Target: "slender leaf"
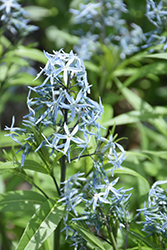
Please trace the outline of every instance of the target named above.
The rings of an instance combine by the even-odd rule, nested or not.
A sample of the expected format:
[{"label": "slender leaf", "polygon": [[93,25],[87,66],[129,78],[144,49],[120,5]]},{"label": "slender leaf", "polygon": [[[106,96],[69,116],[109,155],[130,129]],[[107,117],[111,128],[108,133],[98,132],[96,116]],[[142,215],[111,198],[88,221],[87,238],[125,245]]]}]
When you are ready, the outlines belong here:
[{"label": "slender leaf", "polygon": [[129,234],[130,234],[134,237],[135,237],[140,240],[140,241],[144,243],[149,247],[150,247],[155,250],[160,248],[154,243],[153,243],[147,238],[143,236],[142,235],[135,232],[131,230],[129,230]]},{"label": "slender leaf", "polygon": [[151,58],[162,59],[167,59],[167,53],[155,53],[157,54],[152,54],[144,56],[147,58]]},{"label": "slender leaf", "polygon": [[143,110],[135,110],[128,112],[124,114],[122,114],[111,119],[102,123],[103,126],[113,126],[114,124],[119,125],[135,123],[143,121],[150,121],[150,119],[155,119],[163,117],[167,118],[167,108],[158,109],[160,108],[158,107],[154,109],[153,108],[152,112],[146,112]]},{"label": "slender leaf", "polygon": [[155,151],[143,150],[145,151],[141,151],[147,154],[149,154],[160,157],[161,158],[167,160],[167,151]]},{"label": "slender leaf", "polygon": [[0,162],[0,172],[5,172],[10,170],[19,168],[24,169],[27,169],[35,171],[42,173],[49,174],[49,171],[40,164],[37,162],[33,160],[25,160],[24,165],[22,168],[21,167],[20,168],[21,164],[20,162],[7,161],[9,162]]},{"label": "slender leaf", "polygon": [[129,168],[123,167],[122,168],[116,169],[115,168],[114,173],[122,174],[126,174],[131,175],[138,178],[142,179],[147,185],[147,188],[149,192],[150,186],[147,180],[141,175],[137,172]]},{"label": "slender leaf", "polygon": [[42,51],[39,50],[34,48],[29,48],[21,45],[18,47],[19,48],[15,50],[15,54],[18,56],[19,56],[31,59],[45,64],[47,60]]},{"label": "slender leaf", "polygon": [[26,191],[19,190],[15,191],[12,191],[0,194],[0,210],[1,212],[12,211],[29,211],[34,210],[39,206],[43,204],[46,200],[46,198],[42,195],[36,192],[32,191]]},{"label": "slender leaf", "polygon": [[63,42],[61,43],[67,42],[71,44],[77,44],[79,40],[78,36],[72,35],[68,33],[63,30],[57,29],[57,27],[55,26],[49,26],[51,27],[47,28],[46,33],[47,37],[52,41],[54,42],[56,41],[58,43]]},{"label": "slender leaf", "polygon": [[[132,91],[124,86],[119,80],[120,79],[115,78],[115,81],[119,89],[122,93],[124,96],[128,101],[136,110],[140,110],[140,112],[144,112],[153,113],[155,112],[154,108],[148,103],[146,101],[142,100],[142,98],[137,95]],[[167,136],[167,124],[165,120],[161,117],[155,119],[150,118],[149,121],[151,123],[164,135]]]},{"label": "slender leaf", "polygon": [[27,226],[15,250],[36,250],[40,248],[40,247],[45,241],[52,233],[57,227],[64,215],[64,206],[58,206],[58,205],[54,199],[50,198],[45,202],[33,216]]},{"label": "slender leaf", "polygon": [[7,82],[8,86],[17,85],[32,85],[30,86],[34,85],[37,85],[41,83],[40,80],[37,79],[36,81],[33,81],[35,77],[29,74],[24,72],[25,73],[17,73],[17,75],[15,75],[8,79]]},{"label": "slender leaf", "polygon": [[13,169],[18,168],[18,166],[16,163],[15,165],[13,161],[9,161],[7,162],[0,162],[0,172],[3,172],[8,171]]},{"label": "slender leaf", "polygon": [[125,87],[127,87],[137,80],[147,76],[151,73],[151,74],[158,75],[162,75],[166,74],[166,72],[167,62],[163,61],[165,62],[157,62],[143,66],[135,71],[134,70],[134,74],[126,80],[125,79],[124,86]]},{"label": "slender leaf", "polygon": [[23,169],[27,169],[32,170],[37,172],[46,173],[44,174],[49,174],[49,169],[48,172],[46,168],[45,168],[40,164],[36,161],[32,160],[25,160],[24,164]]},{"label": "slender leaf", "polygon": [[92,247],[97,248],[102,250],[106,250],[105,249],[102,243],[101,242],[92,232],[77,224],[73,224],[72,227],[78,232],[82,235],[82,236]]}]

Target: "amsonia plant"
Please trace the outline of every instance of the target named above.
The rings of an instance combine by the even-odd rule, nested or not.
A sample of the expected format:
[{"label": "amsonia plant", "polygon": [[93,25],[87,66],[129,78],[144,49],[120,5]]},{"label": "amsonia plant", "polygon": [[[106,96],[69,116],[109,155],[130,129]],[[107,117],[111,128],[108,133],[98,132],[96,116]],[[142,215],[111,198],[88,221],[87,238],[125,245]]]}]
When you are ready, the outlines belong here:
[{"label": "amsonia plant", "polygon": [[[27,98],[27,105],[29,112],[23,119],[22,128],[14,126],[14,116],[11,127],[6,126],[5,130],[10,132],[5,136],[10,136],[21,148],[17,151],[22,151],[21,162],[13,155],[13,161],[1,164],[1,171],[9,171],[23,178],[35,187],[37,191],[21,191],[7,192],[0,200],[1,211],[12,211],[26,209],[34,210],[34,214],[28,223],[20,240],[15,249],[39,249],[41,245],[46,248],[46,241],[54,231],[54,249],[60,249],[64,246],[61,238],[63,234],[68,246],[72,245],[76,249],[119,249],[128,247],[129,235],[133,235],[139,245],[157,248],[160,244],[164,249],[165,241],[161,237],[166,238],[165,230],[166,226],[166,193],[161,189],[155,189],[156,185],[164,184],[164,182],[158,182],[152,188],[149,195],[148,208],[142,209],[146,220],[143,230],[157,235],[159,241],[153,243],[131,227],[135,219],[128,209],[132,188],[126,189],[120,186],[116,188],[119,178],[114,178],[114,171],[121,168],[122,163],[126,157],[124,150],[113,135],[114,129],[107,138],[102,136],[103,128],[100,124],[100,119],[104,110],[100,98],[99,104],[89,97],[91,86],[88,82],[87,75],[83,62],[74,52],[66,53],[62,50],[52,54],[44,52],[48,60],[35,79],[44,76],[42,84],[35,87],[29,87],[29,92]],[[55,185],[55,191],[54,196],[49,196],[46,190],[28,175],[27,169],[42,173],[50,177]],[[80,171],[66,178],[66,170],[73,167],[75,162],[81,161]],[[117,243],[121,234],[123,243]],[[160,206],[162,208],[157,216],[154,212],[159,211]],[[32,160],[35,152],[37,160]],[[11,198],[15,204],[11,207]],[[157,192],[160,194],[158,199]],[[89,164],[86,164],[87,159]]]}]

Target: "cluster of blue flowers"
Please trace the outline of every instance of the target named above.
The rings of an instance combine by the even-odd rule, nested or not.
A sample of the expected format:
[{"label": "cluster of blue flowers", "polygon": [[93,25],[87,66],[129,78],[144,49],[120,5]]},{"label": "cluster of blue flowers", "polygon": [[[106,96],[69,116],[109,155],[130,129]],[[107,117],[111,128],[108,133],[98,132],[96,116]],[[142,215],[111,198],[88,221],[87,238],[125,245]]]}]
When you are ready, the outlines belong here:
[{"label": "cluster of blue flowers", "polygon": [[[90,1],[84,0],[85,4],[80,4],[79,10],[74,9],[70,9],[70,11],[74,16],[74,22],[81,25],[80,29],[76,32],[81,38],[79,44],[73,48],[83,60],[89,60],[95,50],[99,50],[101,41],[104,44],[110,45],[112,44],[117,47],[120,52],[120,56],[123,60],[127,55],[130,55],[138,51],[142,48],[147,48],[156,44],[165,43],[163,50],[167,48],[166,37],[161,34],[165,31],[165,27],[167,26],[167,10],[164,1],[162,0],[157,4],[152,0],[147,0],[146,11],[146,15],[148,20],[157,28],[147,33],[144,33],[141,27],[134,23],[131,24],[130,30],[125,19],[122,19],[122,13],[128,13],[128,10],[122,0],[98,1],[91,3]],[[86,28],[89,27],[89,31],[85,33]]]},{"label": "cluster of blue flowers", "polygon": [[[9,136],[18,143],[23,145],[20,150],[23,150],[21,165],[23,167],[25,158],[32,149],[36,152],[42,147],[46,147],[51,150],[51,155],[54,153],[61,152],[65,155],[67,155],[68,162],[77,158],[78,159],[83,156],[84,151],[89,149],[91,140],[95,139],[95,143],[93,151],[89,152],[90,155],[100,154],[107,159],[113,166],[113,170],[118,167],[120,167],[122,162],[125,158],[125,152],[122,146],[117,143],[114,143],[111,135],[109,139],[107,139],[101,136],[101,129],[104,129],[98,122],[103,112],[103,107],[100,99],[100,104],[99,104],[88,97],[87,94],[90,93],[90,85],[88,84],[86,72],[83,61],[72,52],[66,53],[62,50],[61,50],[52,54],[45,52],[48,61],[46,65],[37,76],[37,79],[42,73],[47,77],[40,86],[34,87],[29,87],[29,91],[27,99],[27,105],[29,110],[29,114],[25,116],[23,122],[24,128],[14,128],[14,118],[10,128],[6,127],[5,129],[11,132],[8,136]],[[34,128],[41,133],[43,139],[38,148],[35,144]],[[45,132],[47,128],[51,129],[50,135],[46,136]],[[77,151],[78,156],[76,158],[71,149],[72,148]],[[31,93],[37,94],[34,98],[31,98]],[[24,138],[24,143],[18,140],[20,134],[20,139]],[[118,148],[120,152],[118,154],[115,148]]]},{"label": "cluster of blue flowers", "polygon": [[[77,231],[73,229],[73,225],[77,222],[82,222],[89,228],[93,228],[95,234],[100,237],[104,240],[102,233],[102,228],[106,228],[110,234],[113,230],[117,231],[118,227],[127,229],[131,222],[131,218],[127,208],[131,194],[126,193],[132,189],[124,190],[123,188],[117,189],[113,186],[118,182],[119,178],[117,178],[111,182],[107,176],[107,173],[100,162],[94,162],[94,169],[87,178],[84,177],[84,173],[78,173],[68,179],[64,182],[64,186],[62,191],[62,197],[59,201],[66,205],[66,216],[64,217],[64,221],[65,227],[62,231],[66,230],[66,238],[72,234],[70,237],[71,241],[74,241],[75,249],[81,248],[79,249],[85,249],[87,242],[81,237]],[[69,223],[68,216],[71,211],[72,211],[74,215]]]},{"label": "cluster of blue flowers", "polygon": [[28,19],[29,15],[29,13],[23,9],[17,0],[0,0],[1,5],[0,8],[0,13],[1,19],[0,19],[4,27],[8,30],[15,35],[20,32],[21,36],[25,36],[31,32],[36,30],[38,27],[28,24],[30,20]]},{"label": "cluster of blue flowers", "polygon": [[[105,0],[101,1],[95,1],[98,3],[94,3],[80,4],[80,10],[71,9],[70,12],[75,15],[74,22],[83,26],[83,29],[78,31],[78,34],[82,36],[78,46],[74,47],[80,57],[84,60],[89,60],[88,53],[91,57],[91,52],[93,47],[90,42],[91,37],[92,39],[92,43],[94,43],[94,46],[97,50],[99,47],[99,42],[109,45],[113,44],[115,46],[121,51],[120,56],[123,60],[127,55],[129,55],[140,50],[139,44],[143,43],[146,38],[142,30],[139,26],[135,24],[131,24],[131,29],[129,32],[128,26],[126,20],[122,19],[122,13],[128,13],[126,6],[122,0],[116,1],[117,0],[112,0],[108,1]],[[83,41],[89,36],[89,42],[86,47],[83,54]],[[89,31],[85,35],[84,28],[84,24],[89,25]]]},{"label": "cluster of blue flowers", "polygon": [[155,234],[162,236],[162,242],[161,242],[164,247],[167,243],[167,189],[166,191],[160,187],[158,186],[167,183],[167,181],[158,181],[156,182],[155,182],[150,190],[148,200],[148,205],[143,208],[144,209],[138,209],[138,211],[143,212],[143,213],[145,220],[144,222],[139,222],[144,225],[143,231],[145,231],[149,236],[152,235],[157,235]]},{"label": "cluster of blue flowers", "polygon": [[147,39],[146,44],[142,46],[142,48],[146,48],[155,45],[160,44],[164,44],[163,49],[164,50],[166,50],[167,48],[167,35],[166,37],[165,32],[167,25],[167,7],[164,0],[160,0],[159,3],[157,3],[152,0],[147,0],[146,11],[146,15],[148,19],[155,27],[156,28],[145,34],[145,35]]}]

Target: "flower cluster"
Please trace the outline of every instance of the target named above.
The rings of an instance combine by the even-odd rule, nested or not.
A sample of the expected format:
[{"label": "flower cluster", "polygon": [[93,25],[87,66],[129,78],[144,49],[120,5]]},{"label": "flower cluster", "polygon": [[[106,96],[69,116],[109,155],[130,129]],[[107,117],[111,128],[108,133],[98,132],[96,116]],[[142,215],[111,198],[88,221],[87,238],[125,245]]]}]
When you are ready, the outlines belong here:
[{"label": "flower cluster", "polygon": [[18,0],[0,0],[1,5],[0,7],[1,21],[6,29],[10,31],[11,33],[16,34],[19,32],[22,36],[26,36],[29,33],[38,29],[37,27],[33,25],[29,25],[29,18],[28,20],[29,13],[26,12],[17,1]]},{"label": "flower cluster", "polygon": [[[91,57],[94,50],[99,50],[100,44],[99,42],[109,45],[113,44],[115,46],[120,50],[120,56],[123,60],[127,55],[130,55],[138,51],[142,48],[147,48],[157,44],[164,44],[163,50],[167,49],[167,45],[166,36],[162,34],[165,31],[167,23],[167,8],[165,5],[165,1],[162,0],[156,3],[152,0],[147,0],[146,9],[146,15],[148,19],[156,28],[150,32],[144,33],[141,27],[134,23],[130,24],[130,30],[125,19],[122,19],[122,13],[128,13],[126,6],[123,2],[123,0],[112,0],[108,1],[104,0],[100,1],[96,1],[92,3],[90,1],[84,0],[85,4],[80,4],[79,10],[74,9],[70,9],[70,12],[75,16],[73,21],[77,24],[80,24],[80,29],[78,30],[78,34],[81,38],[81,39],[78,45],[74,47],[79,56],[84,60],[89,60]],[[87,26],[89,26],[89,30],[86,34],[85,30],[87,30]]]},{"label": "flower cluster", "polygon": [[163,49],[165,50],[167,47],[167,39],[165,35],[163,35],[163,33],[165,30],[167,26],[167,6],[165,5],[165,1],[161,0],[158,2],[160,3],[156,3],[152,0],[147,0],[146,13],[146,15],[148,19],[155,27],[155,29],[145,34],[147,38],[147,40],[145,45],[143,45],[143,48],[145,48],[158,44],[164,44]]},{"label": "flower cluster", "polygon": [[[148,200],[148,204],[147,208],[146,206],[142,209],[138,209],[138,211],[143,212],[144,218],[145,216],[145,221],[140,223],[144,224],[144,226],[143,231],[144,231],[150,235],[156,235],[154,234],[162,235],[163,239],[167,239],[167,190],[166,191],[160,187],[158,186],[167,183],[167,181],[158,181],[156,182],[155,182],[150,190]],[[165,241],[167,244],[167,240]]]},{"label": "flower cluster", "polygon": [[[75,49],[81,58],[83,54],[83,59],[88,60],[84,55],[88,53],[91,58],[91,50],[93,46],[90,46],[93,42],[98,49],[99,45],[99,40],[106,44],[113,44],[122,50],[120,56],[122,59],[131,54],[141,49],[139,45],[143,43],[146,39],[141,28],[137,24],[132,23],[130,32],[127,24],[126,20],[122,19],[122,13],[128,13],[126,6],[122,0],[117,1],[113,0],[108,1],[104,0],[102,1],[95,1],[98,3],[92,3],[90,2],[86,4],[80,4],[80,10],[69,9],[74,16],[74,22],[83,26],[85,24],[89,26],[89,32],[85,34],[82,29],[82,33],[79,29],[79,34],[81,34],[81,40],[85,42],[87,37],[89,37],[89,42],[87,47],[86,44],[83,52],[83,47],[81,51],[80,42],[78,46],[75,46]],[[92,35],[89,35],[91,31]],[[80,50],[82,54],[80,54]]]},{"label": "flower cluster", "polygon": [[[112,171],[116,168],[121,166],[121,164],[125,158],[125,152],[122,146],[117,143],[113,143],[112,134],[109,139],[103,138],[100,130],[104,128],[98,122],[103,112],[103,107],[100,99],[100,104],[99,104],[88,97],[88,93],[90,92],[90,85],[88,84],[86,71],[82,60],[71,51],[69,54],[64,52],[65,51],[61,50],[52,54],[45,52],[45,54],[48,59],[46,65],[37,76],[38,79],[43,73],[46,78],[40,86],[34,87],[29,87],[29,92],[27,98],[27,105],[29,110],[29,114],[25,116],[23,122],[24,128],[14,128],[14,118],[10,128],[6,127],[5,129],[11,132],[8,136],[9,136],[18,143],[22,145],[20,150],[23,150],[21,165],[23,167],[25,158],[33,149],[36,153],[43,147],[48,148],[51,154],[55,155],[59,152],[67,156],[68,163],[72,160],[84,157],[84,152],[87,152],[86,156],[101,155],[101,162],[103,162],[104,158],[113,166]],[[36,132],[42,140],[37,143]],[[94,143],[94,147],[90,149],[90,143]],[[33,91],[35,98],[31,97]],[[24,138],[24,141],[19,141],[19,135],[21,140]]]},{"label": "flower cluster", "polygon": [[[83,223],[89,228],[94,229],[94,234],[101,236],[103,240],[102,232],[102,228],[106,228],[110,233],[117,229],[117,227],[122,227],[127,228],[131,221],[129,213],[127,208],[129,200],[131,194],[126,193],[132,189],[124,190],[123,188],[117,189],[113,186],[118,182],[119,177],[110,182],[109,178],[107,177],[107,173],[100,162],[94,162],[94,171],[86,178],[84,177],[84,173],[79,173],[74,175],[64,182],[64,186],[62,190],[62,196],[59,202],[63,202],[66,206],[66,215],[64,219],[65,227],[63,230],[66,230],[66,236],[67,238],[72,230],[73,235],[69,238],[76,243],[72,244],[75,245],[76,249],[79,245],[80,249],[87,249],[83,247],[85,247],[86,243],[78,233],[77,231],[73,229],[73,225],[77,222]],[[68,217],[71,211],[72,211],[74,215],[69,223]],[[79,208],[80,213],[77,212]]]}]

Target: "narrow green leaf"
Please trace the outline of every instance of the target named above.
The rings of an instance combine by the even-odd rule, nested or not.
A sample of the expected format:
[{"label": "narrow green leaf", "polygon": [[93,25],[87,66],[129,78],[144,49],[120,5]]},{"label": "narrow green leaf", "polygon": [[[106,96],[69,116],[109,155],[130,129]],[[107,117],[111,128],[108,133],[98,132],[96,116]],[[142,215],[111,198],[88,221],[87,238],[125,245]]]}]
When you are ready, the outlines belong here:
[{"label": "narrow green leaf", "polygon": [[140,240],[142,240],[140,241],[144,243],[149,247],[150,247],[155,250],[160,248],[155,244],[149,241],[149,239],[143,236],[142,235],[135,232],[131,230],[129,230],[129,234],[130,234],[134,237],[135,237]]},{"label": "narrow green leaf", "polygon": [[77,224],[73,224],[72,226],[76,231],[80,233],[85,240],[93,247],[103,250],[105,250],[105,249],[102,243],[101,242],[92,232]]},{"label": "narrow green leaf", "polygon": [[[27,11],[28,11],[29,14],[30,12],[30,16],[31,20],[35,21],[39,21],[45,19],[43,18],[47,17],[51,15],[51,13],[50,9],[42,7],[43,6],[40,6],[30,5],[23,8]],[[57,9],[54,6],[55,10]],[[57,11],[58,13],[58,10]]]},{"label": "narrow green leaf", "polygon": [[47,37],[52,41],[58,43],[63,42],[61,43],[67,42],[73,45],[73,44],[77,44],[79,40],[78,36],[72,35],[61,29],[61,31],[59,28],[58,30],[56,26],[49,26],[51,27],[47,28],[46,33]]},{"label": "narrow green leaf", "polygon": [[[132,91],[124,86],[119,80],[118,78],[115,78],[115,81],[119,89],[122,93],[124,96],[128,101],[136,110],[140,110],[141,114],[143,113],[141,112],[153,113],[155,112],[154,108],[148,103],[146,101],[142,100],[142,98],[137,95]],[[150,117],[149,122],[153,124],[163,135],[167,136],[167,124],[165,120],[161,117],[159,117],[155,119],[151,118]],[[160,109],[159,109],[159,110],[163,111]],[[164,114],[163,116],[165,116]]]},{"label": "narrow green leaf", "polygon": [[134,108],[134,109],[139,110],[143,110],[148,112],[152,112],[153,109],[152,106],[145,101],[139,96],[132,91],[126,87],[120,82],[118,78],[115,78],[115,81],[118,88],[122,93],[124,96],[128,101]]},{"label": "narrow green leaf", "polygon": [[126,174],[131,175],[138,178],[142,179],[147,185],[148,192],[150,190],[150,186],[147,180],[141,175],[137,172],[131,169],[124,167],[123,167],[115,170],[114,169],[114,173],[122,174]]},{"label": "narrow green leaf", "polygon": [[15,191],[12,191],[0,194],[0,210],[1,212],[12,211],[29,211],[34,210],[39,206],[43,204],[46,200],[46,198],[42,195],[36,192],[32,191],[26,191],[19,190]]},{"label": "narrow green leaf", "polygon": [[44,54],[40,50],[33,48],[29,48],[21,45],[18,47],[19,48],[15,50],[15,54],[18,56],[27,58],[40,62],[45,64],[47,60]]},{"label": "narrow green leaf", "polygon": [[89,61],[85,61],[84,64],[86,68],[87,69],[93,72],[96,72],[98,75],[100,72],[99,67],[95,64]]},{"label": "narrow green leaf", "polygon": [[[139,157],[143,157],[149,159],[151,162],[152,159],[150,157],[143,153],[136,151],[138,152],[134,151],[126,151],[126,155],[128,156],[128,160],[130,156],[134,157],[133,156]],[[143,151],[142,150],[142,152],[143,152]]]},{"label": "narrow green leaf", "polygon": [[152,109],[152,112],[146,112],[143,110],[135,110],[128,112],[124,114],[122,114],[113,118],[102,123],[103,126],[113,126],[114,124],[119,125],[135,123],[143,121],[148,121],[151,119],[155,119],[163,117],[166,118],[167,116],[167,108],[161,109],[159,109],[159,107]]},{"label": "narrow green leaf", "polygon": [[151,58],[162,59],[167,59],[167,53],[155,53],[157,54],[152,54],[144,56],[147,58]]},{"label": "narrow green leaf", "polygon": [[149,154],[160,157],[160,158],[165,159],[167,160],[167,151],[154,151],[145,150],[141,151],[147,154]]},{"label": "narrow green leaf", "polygon": [[49,170],[48,172],[47,169],[45,169],[42,165],[37,162],[33,160],[25,160],[24,164],[25,165],[21,168],[21,163],[19,162],[7,161],[9,162],[0,162],[0,172],[3,172],[8,171],[14,169],[20,168],[20,169],[27,169],[35,171],[42,173],[49,174]]},{"label": "narrow green leaf", "polygon": [[25,60],[22,58],[15,56],[14,56],[13,52],[12,54],[10,53],[11,54],[7,53],[9,54],[5,55],[4,59],[0,62],[3,63],[7,63],[8,65],[11,64],[15,63],[15,64],[23,66],[29,66],[29,63]]},{"label": "narrow green leaf", "polygon": [[43,243],[51,234],[57,227],[64,215],[64,206],[58,206],[55,200],[51,198],[45,202],[33,216],[29,222],[15,250],[36,250],[40,248],[40,247]]},{"label": "narrow green leaf", "polygon": [[2,45],[6,48],[10,46],[11,45],[11,41],[6,38],[5,36],[1,35],[1,40],[0,41]]},{"label": "narrow green leaf", "polygon": [[124,86],[125,87],[127,87],[137,80],[147,76],[150,74],[158,75],[162,75],[166,74],[166,72],[167,62],[165,61],[161,61],[163,62],[157,62],[143,66],[140,68],[136,70],[138,71],[134,71],[134,74],[126,80],[125,79]]},{"label": "narrow green leaf", "polygon": [[35,77],[29,74],[24,72],[25,73],[17,73],[17,75],[15,75],[8,79],[7,84],[11,86],[14,85],[14,86],[17,85],[37,85],[41,83],[40,80],[36,79],[38,80],[34,81]]},{"label": "narrow green leaf", "polygon": [[48,174],[50,173],[48,169],[48,172],[46,168],[45,168],[40,164],[36,161],[32,160],[25,160],[24,165],[22,168],[25,169],[33,170],[34,171],[43,173]]},{"label": "narrow green leaf", "polygon": [[15,165],[13,161],[9,161],[7,162],[0,162],[0,172],[2,172],[9,171],[9,170],[17,168],[18,166],[16,163]]}]

